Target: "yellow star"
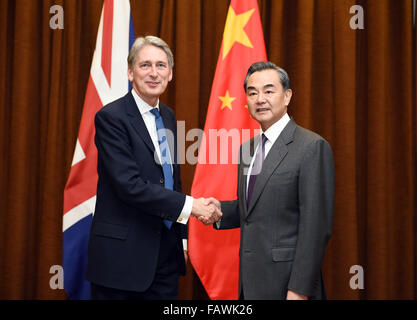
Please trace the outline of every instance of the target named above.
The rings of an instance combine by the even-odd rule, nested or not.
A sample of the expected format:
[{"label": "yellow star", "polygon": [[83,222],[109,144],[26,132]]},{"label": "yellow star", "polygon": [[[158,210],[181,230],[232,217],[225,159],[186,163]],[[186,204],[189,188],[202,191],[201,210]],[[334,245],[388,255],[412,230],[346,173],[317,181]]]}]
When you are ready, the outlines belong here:
[{"label": "yellow star", "polygon": [[219,98],[222,102],[221,110],[222,110],[226,107],[228,107],[231,111],[232,109],[231,103],[237,98],[233,97],[231,97],[230,98],[229,93],[227,89],[225,96],[223,97],[219,96]]},{"label": "yellow star", "polygon": [[241,14],[237,15],[232,7],[230,5],[227,17],[223,37],[223,52],[222,59],[224,59],[233,46],[236,41],[248,47],[253,48],[253,46],[244,29],[255,9],[250,10]]}]

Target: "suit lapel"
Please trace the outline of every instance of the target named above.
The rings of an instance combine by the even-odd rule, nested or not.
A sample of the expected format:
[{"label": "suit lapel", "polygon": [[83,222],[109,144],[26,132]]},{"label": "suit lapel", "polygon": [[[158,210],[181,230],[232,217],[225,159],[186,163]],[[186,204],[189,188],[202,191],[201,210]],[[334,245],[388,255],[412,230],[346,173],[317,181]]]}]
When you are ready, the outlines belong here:
[{"label": "suit lapel", "polygon": [[126,95],[126,111],[130,118],[130,122],[137,132],[138,134],[150,150],[152,153],[156,152],[152,141],[143,119],[140,113],[135,101],[131,92]]},{"label": "suit lapel", "polygon": [[[152,141],[142,116],[140,113],[133,96],[130,91],[126,96],[126,111],[130,118],[130,122],[137,132],[140,137],[154,155],[155,149]],[[166,130],[169,130],[172,134],[176,131],[175,129],[176,123],[172,123],[169,119],[167,107],[164,104],[160,103],[160,111]],[[174,142],[172,139],[168,139],[171,158],[173,162],[173,174],[174,180],[178,169],[176,164],[175,166],[175,156],[174,158],[175,150]],[[170,134],[171,133],[167,133],[167,137],[169,138]],[[175,135],[173,139],[176,139]]]},{"label": "suit lapel", "polygon": [[253,209],[264,188],[270,177],[288,153],[288,149],[287,145],[293,141],[293,136],[296,126],[295,122],[291,119],[275,142],[272,146],[268,154],[263,163],[262,169],[261,173],[257,177],[248,210],[247,211],[247,215],[249,215]]},{"label": "suit lapel", "polygon": [[252,159],[254,152],[254,147],[259,139],[258,135],[250,140],[246,143],[242,144],[240,151],[239,168],[239,176],[238,195],[240,202],[239,207],[243,208],[243,212],[246,217],[247,214],[246,200],[247,198],[246,192],[247,186],[248,171],[250,163],[250,159]]},{"label": "suit lapel", "polygon": [[254,155],[254,151],[255,147],[260,140],[260,136],[256,136],[247,142],[243,144],[240,151],[239,168],[239,177],[238,196],[241,201],[240,206],[243,210],[245,217],[247,214],[247,191],[246,193],[247,187],[247,175],[251,161],[251,160]]},{"label": "suit lapel", "polygon": [[180,181],[179,164],[176,163],[177,147],[176,141],[177,137],[175,133],[177,132],[175,117],[170,116],[170,112],[169,107],[165,105],[160,102],[159,107],[160,112],[166,131],[168,143],[172,164],[174,181],[178,182]]},{"label": "suit lapel", "polygon": [[172,123],[170,120],[168,112],[168,107],[161,103],[160,104],[159,109],[166,131],[169,149],[172,163],[174,164],[175,163],[175,159],[174,155],[176,154],[175,147],[175,141],[174,141],[176,138],[174,134],[176,131],[176,123]]}]

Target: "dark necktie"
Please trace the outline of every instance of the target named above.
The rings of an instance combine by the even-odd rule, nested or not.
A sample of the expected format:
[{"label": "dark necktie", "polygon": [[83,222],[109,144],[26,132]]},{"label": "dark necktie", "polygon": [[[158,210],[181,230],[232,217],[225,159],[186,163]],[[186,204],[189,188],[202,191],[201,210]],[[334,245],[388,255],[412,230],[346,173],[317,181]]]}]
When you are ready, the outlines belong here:
[{"label": "dark necktie", "polygon": [[[171,168],[171,162],[169,148],[164,124],[161,115],[156,107],[150,110],[150,111],[155,117],[156,126],[161,157],[161,163],[163,171],[164,177],[164,187],[168,189],[173,190],[173,178]],[[164,223],[169,230],[171,227],[173,222],[165,219]]]},{"label": "dark necktie", "polygon": [[247,207],[249,207],[250,201],[253,191],[257,176],[259,175],[262,169],[262,165],[264,160],[265,152],[265,142],[268,140],[264,134],[262,134],[262,144],[258,146],[257,152],[255,156],[255,160],[254,160],[250,176],[247,194]]}]

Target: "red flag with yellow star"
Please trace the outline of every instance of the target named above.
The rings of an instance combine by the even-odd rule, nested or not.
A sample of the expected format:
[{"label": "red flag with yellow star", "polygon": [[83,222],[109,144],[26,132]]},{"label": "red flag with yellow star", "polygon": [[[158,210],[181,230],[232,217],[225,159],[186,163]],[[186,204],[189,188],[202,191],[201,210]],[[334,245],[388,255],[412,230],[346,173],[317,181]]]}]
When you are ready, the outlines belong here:
[{"label": "red flag with yellow star", "polygon": [[[202,142],[200,147],[198,163],[196,169],[191,194],[194,198],[205,197],[213,197],[219,200],[236,200],[238,150],[241,143],[251,138],[260,127],[258,123],[250,117],[246,103],[246,97],[243,86],[247,70],[252,63],[259,61],[266,61],[266,52],[257,0],[242,1],[238,0],[232,0],[229,7],[223,37],[212,88]],[[210,226],[205,226],[194,218],[189,221],[189,253],[191,262],[202,283],[211,299],[238,299],[238,277],[240,233],[239,229],[217,231]]]}]

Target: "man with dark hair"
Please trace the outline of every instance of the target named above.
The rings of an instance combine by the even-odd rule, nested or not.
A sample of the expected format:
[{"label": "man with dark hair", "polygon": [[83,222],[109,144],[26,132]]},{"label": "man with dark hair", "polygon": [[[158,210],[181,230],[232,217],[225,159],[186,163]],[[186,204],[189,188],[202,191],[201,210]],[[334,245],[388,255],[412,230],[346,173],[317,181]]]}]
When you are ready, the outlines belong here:
[{"label": "man with dark hair", "polygon": [[331,147],[322,137],[297,125],[293,119],[288,116],[287,111],[292,95],[288,74],[282,69],[270,62],[257,62],[249,68],[244,83],[249,113],[261,126],[261,134],[242,145],[239,152],[237,200],[219,202],[214,199],[209,200],[221,209],[223,217],[213,226],[217,229],[241,228],[239,276],[239,298],[244,299],[325,299],[325,294],[321,271],[321,267],[328,241],[332,231],[334,199],[334,165]]}]

